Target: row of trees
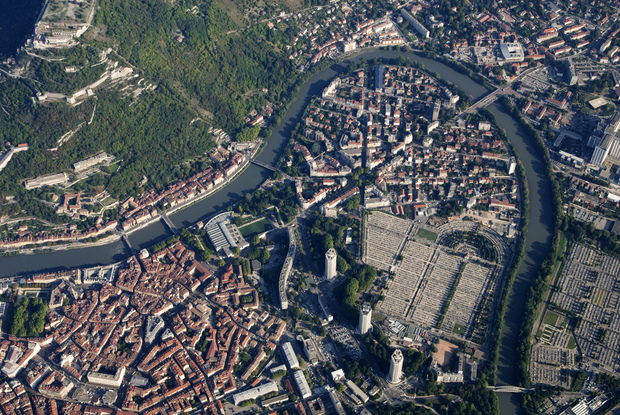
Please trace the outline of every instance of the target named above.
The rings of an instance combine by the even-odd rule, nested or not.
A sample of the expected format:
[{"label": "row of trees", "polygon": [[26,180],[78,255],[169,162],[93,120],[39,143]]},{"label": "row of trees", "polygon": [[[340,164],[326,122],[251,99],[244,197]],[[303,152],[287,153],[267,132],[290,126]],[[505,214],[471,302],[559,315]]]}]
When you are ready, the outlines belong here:
[{"label": "row of trees", "polygon": [[[529,207],[529,195],[527,178],[525,174],[525,170],[519,158],[517,158],[517,174],[520,187],[521,212],[521,225],[520,230],[521,234],[518,238],[514,247],[515,255],[502,292],[497,314],[494,320],[489,322],[490,329],[489,350],[489,357],[488,362],[479,372],[479,380],[487,382],[491,384],[495,384],[495,374],[499,357],[499,349],[501,345],[501,335],[508,303],[508,299],[517,273],[523,261],[525,254],[525,242],[528,229]],[[488,109],[484,108],[478,111],[483,117],[492,122],[497,129],[498,134],[500,138],[507,146],[512,154],[516,157],[516,153],[513,145],[507,138],[505,131],[498,126],[495,116]]]},{"label": "row of trees", "polygon": [[553,170],[553,165],[547,148],[540,134],[529,124],[525,121],[517,108],[513,106],[508,97],[502,96],[502,102],[509,110],[512,116],[519,121],[532,141],[544,163],[546,176],[551,188],[551,197],[553,209],[553,232],[551,245],[541,264],[537,274],[530,288],[525,305],[524,315],[519,333],[519,343],[517,347],[517,358],[519,382],[522,386],[529,386],[530,381],[529,366],[531,355],[531,333],[545,295],[548,291],[558,258],[561,254],[560,233],[564,215],[562,210],[563,200],[562,187]]}]

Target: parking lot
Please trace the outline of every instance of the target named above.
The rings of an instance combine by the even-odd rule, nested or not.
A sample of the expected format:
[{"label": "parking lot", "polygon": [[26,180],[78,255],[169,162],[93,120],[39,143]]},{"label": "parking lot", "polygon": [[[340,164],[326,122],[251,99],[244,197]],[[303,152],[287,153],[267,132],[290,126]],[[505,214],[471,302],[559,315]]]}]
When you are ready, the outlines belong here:
[{"label": "parking lot", "polygon": [[351,357],[355,359],[360,359],[362,356],[362,352],[357,343],[352,336],[349,330],[342,326],[335,326],[329,328],[329,333],[334,342],[335,342]]}]

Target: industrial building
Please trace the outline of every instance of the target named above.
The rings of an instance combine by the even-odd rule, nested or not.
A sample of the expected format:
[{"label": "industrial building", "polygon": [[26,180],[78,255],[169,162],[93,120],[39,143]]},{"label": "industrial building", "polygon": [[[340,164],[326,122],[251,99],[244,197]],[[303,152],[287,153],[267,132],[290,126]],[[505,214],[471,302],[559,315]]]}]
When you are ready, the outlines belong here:
[{"label": "industrial building", "polygon": [[371,307],[369,303],[364,303],[361,308],[360,311],[358,329],[360,334],[366,334],[371,329],[372,325],[372,311]]},{"label": "industrial building", "polygon": [[282,346],[282,352],[287,364],[290,369],[294,369],[299,368],[299,362],[295,354],[292,343],[288,342],[284,342]]},{"label": "industrial building", "polygon": [[244,401],[253,400],[270,393],[279,391],[276,383],[272,381],[263,384],[247,390],[237,393],[232,396],[234,404],[237,406]]},{"label": "industrial building", "polygon": [[398,349],[394,351],[391,357],[390,363],[390,367],[387,378],[387,381],[391,383],[396,384],[400,382],[402,375],[402,369],[404,358],[401,351]]},{"label": "industrial building", "polygon": [[337,276],[337,254],[334,248],[330,248],[325,254],[325,279],[330,280]]},{"label": "industrial building", "polygon": [[304,371],[298,370],[294,372],[293,376],[299,390],[301,398],[305,399],[311,396],[312,394],[311,390],[303,372]]}]

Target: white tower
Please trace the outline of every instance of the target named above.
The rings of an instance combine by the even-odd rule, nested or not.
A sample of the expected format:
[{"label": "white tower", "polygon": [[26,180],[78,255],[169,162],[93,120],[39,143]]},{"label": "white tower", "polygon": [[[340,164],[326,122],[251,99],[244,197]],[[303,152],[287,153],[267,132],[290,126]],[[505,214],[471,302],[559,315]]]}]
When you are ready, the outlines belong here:
[{"label": "white tower", "polygon": [[391,383],[396,384],[400,382],[402,374],[402,368],[404,359],[401,351],[398,349],[392,354],[391,359],[389,372],[387,377],[387,381]]},{"label": "white tower", "polygon": [[358,329],[360,334],[366,334],[371,328],[371,324],[372,310],[369,303],[364,303],[361,308],[360,311]]},{"label": "white tower", "polygon": [[325,254],[325,279],[329,280],[334,278],[337,274],[337,255],[336,251],[331,247]]}]

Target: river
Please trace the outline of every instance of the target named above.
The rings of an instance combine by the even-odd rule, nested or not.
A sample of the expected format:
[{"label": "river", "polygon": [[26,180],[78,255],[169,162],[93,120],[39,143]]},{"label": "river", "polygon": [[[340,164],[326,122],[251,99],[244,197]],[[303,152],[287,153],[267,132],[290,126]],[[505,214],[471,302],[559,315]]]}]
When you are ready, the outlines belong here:
[{"label": "river", "polygon": [[[497,385],[516,385],[516,370],[514,360],[518,332],[528,290],[551,241],[552,223],[552,206],[550,185],[544,173],[544,164],[525,132],[501,106],[493,104],[490,109],[506,132],[524,166],[528,181],[530,198],[529,229],[526,242],[525,260],[519,269],[509,299],[502,334],[502,343],[498,365]],[[302,86],[296,99],[290,106],[278,127],[274,130],[258,160],[267,164],[274,164],[294,127],[300,118],[305,107],[313,96],[318,94],[335,76],[343,72],[350,61],[359,62],[363,59],[408,57],[440,75],[444,79],[449,80],[476,101],[488,91],[468,77],[441,63],[412,54],[396,51],[372,51],[364,53],[332,66],[316,74]],[[102,246],[31,255],[23,255],[0,258],[0,278],[19,274],[111,263],[126,258],[130,254],[121,241]],[[255,190],[271,173],[255,165],[251,165],[233,181],[213,195],[173,214],[170,218],[176,226],[184,227],[210,216]],[[149,246],[170,236],[166,228],[159,221],[131,234],[130,241],[137,248]],[[501,393],[499,397],[501,415],[521,414],[516,395]]]}]

